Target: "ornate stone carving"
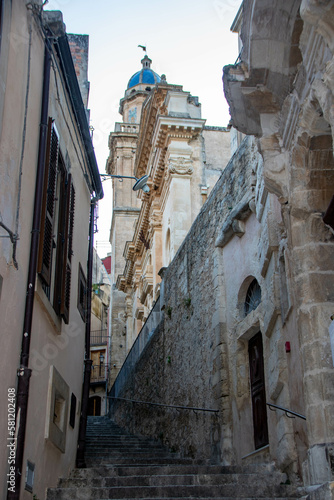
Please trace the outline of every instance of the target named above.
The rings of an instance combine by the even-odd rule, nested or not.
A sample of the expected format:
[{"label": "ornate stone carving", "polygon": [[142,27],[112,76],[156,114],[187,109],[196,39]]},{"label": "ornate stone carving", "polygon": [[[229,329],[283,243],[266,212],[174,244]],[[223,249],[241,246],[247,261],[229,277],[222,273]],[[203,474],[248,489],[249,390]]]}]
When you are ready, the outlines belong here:
[{"label": "ornate stone carving", "polygon": [[151,211],[149,225],[150,229],[160,228],[162,225],[162,213],[159,209],[155,209]]},{"label": "ornate stone carving", "polygon": [[192,161],[190,158],[180,157],[171,157],[168,161],[168,172],[172,174],[185,175],[191,175],[193,172]]}]

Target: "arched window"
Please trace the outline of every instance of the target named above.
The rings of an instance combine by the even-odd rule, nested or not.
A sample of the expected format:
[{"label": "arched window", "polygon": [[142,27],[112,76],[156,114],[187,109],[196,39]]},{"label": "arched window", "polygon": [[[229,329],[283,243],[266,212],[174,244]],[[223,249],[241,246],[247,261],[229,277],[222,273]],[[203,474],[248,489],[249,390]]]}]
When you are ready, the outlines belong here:
[{"label": "arched window", "polygon": [[249,313],[257,308],[261,301],[261,289],[259,284],[255,278],[250,284],[247,291],[244,306],[244,311],[246,317]]}]

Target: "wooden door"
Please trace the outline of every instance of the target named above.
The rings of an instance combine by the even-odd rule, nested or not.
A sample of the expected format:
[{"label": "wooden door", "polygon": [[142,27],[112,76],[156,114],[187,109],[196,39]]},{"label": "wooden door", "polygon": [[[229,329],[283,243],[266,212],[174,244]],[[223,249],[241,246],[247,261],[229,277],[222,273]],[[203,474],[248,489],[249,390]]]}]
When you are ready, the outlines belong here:
[{"label": "wooden door", "polygon": [[255,449],[258,449],[268,444],[268,430],[267,421],[266,398],[265,389],[264,368],[263,351],[262,336],[259,331],[249,342],[249,350],[250,378],[253,418]]},{"label": "wooden door", "polygon": [[88,409],[88,416],[100,416],[101,414],[101,397],[99,396],[94,396],[89,398]]},{"label": "wooden door", "polygon": [[105,353],[104,349],[103,351],[97,350],[99,351],[91,351],[92,366],[91,373],[91,382],[94,382],[103,381],[104,377],[104,362],[102,365],[100,358],[101,354],[105,357]]}]

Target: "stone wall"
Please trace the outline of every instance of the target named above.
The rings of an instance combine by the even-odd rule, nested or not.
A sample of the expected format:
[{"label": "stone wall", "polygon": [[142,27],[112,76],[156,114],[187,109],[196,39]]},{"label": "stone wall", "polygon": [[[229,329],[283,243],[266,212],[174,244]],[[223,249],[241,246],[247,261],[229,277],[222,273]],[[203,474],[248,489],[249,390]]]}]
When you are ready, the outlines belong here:
[{"label": "stone wall", "polygon": [[[333,218],[323,216],[332,212],[333,178],[333,154],[334,52],[332,30],[334,14],[333,2],[321,3],[315,0],[295,0],[264,2],[243,1],[241,35],[243,46],[238,64],[224,68],[224,90],[230,105],[232,125],[245,134],[257,134],[263,160],[263,177],[266,190],[277,195],[281,204],[282,220],[277,258],[281,265],[277,270],[281,292],[280,305],[282,322],[281,331],[270,337],[270,344],[275,335],[278,352],[285,340],[292,344],[284,365],[282,354],[272,353],[270,364],[277,357],[287,376],[282,375],[284,385],[289,387],[289,396],[292,407],[304,413],[307,419],[307,427],[297,429],[294,422],[294,436],[305,484],[320,484],[334,479],[334,427],[332,417],[334,405],[332,388],[334,379],[333,358],[331,354],[329,330],[333,327],[334,281],[333,268]],[[277,442],[282,442],[277,429]],[[281,295],[286,287],[285,300]]]},{"label": "stone wall", "polygon": [[233,209],[251,189],[253,163],[257,157],[256,147],[252,139],[247,138],[227,166],[171,264],[166,270],[164,281],[164,320],[152,338],[125,389],[120,397],[169,405],[176,405],[219,410],[219,414],[199,411],[180,410],[120,402],[113,406],[112,413],[118,422],[134,432],[153,436],[186,456],[203,457],[216,461],[231,462],[230,436],[231,426],[229,419],[230,403],[225,401],[228,384],[228,371],[223,361],[227,346],[226,342],[222,291],[217,254],[221,250],[216,248],[217,228],[221,227]]}]

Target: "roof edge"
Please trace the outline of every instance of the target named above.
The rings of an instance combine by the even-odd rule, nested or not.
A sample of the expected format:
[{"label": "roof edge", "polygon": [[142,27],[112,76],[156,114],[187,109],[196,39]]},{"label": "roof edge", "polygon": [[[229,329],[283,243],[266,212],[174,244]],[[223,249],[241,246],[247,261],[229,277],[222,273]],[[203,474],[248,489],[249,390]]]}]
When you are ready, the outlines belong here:
[{"label": "roof edge", "polygon": [[73,110],[76,117],[78,126],[84,145],[88,161],[88,165],[93,184],[93,188],[98,199],[102,199],[104,195],[99,171],[93,146],[86,114],[76,74],[67,36],[66,33],[57,39],[55,43],[60,59],[62,69],[65,79]]}]

